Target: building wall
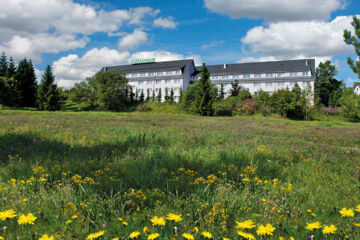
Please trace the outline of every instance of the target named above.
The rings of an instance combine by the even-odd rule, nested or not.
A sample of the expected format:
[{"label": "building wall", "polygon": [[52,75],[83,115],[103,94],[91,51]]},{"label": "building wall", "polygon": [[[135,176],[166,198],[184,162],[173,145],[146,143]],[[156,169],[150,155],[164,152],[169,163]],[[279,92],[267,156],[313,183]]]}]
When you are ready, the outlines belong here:
[{"label": "building wall", "polygon": [[358,87],[355,87],[354,93],[358,95],[360,95],[360,86],[356,86]]}]

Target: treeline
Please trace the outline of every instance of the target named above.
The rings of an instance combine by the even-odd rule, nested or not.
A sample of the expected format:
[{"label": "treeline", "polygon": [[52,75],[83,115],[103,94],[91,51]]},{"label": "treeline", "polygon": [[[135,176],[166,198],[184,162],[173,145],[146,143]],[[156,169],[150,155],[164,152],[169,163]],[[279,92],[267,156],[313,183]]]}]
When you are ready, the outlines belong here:
[{"label": "treeline", "polygon": [[35,73],[34,67],[31,60],[23,59],[16,65],[11,56],[8,60],[4,52],[3,52],[0,58],[0,105],[11,107],[35,107],[41,110],[59,110],[61,98],[60,99],[61,90],[57,88],[56,84],[54,84],[54,77],[50,66],[47,67],[42,77],[40,84],[37,83]]}]

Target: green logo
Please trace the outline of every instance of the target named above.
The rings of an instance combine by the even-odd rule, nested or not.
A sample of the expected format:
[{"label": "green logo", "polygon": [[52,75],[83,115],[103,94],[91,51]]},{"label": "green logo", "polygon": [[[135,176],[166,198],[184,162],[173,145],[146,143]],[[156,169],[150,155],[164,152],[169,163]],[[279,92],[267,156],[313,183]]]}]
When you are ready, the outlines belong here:
[{"label": "green logo", "polygon": [[150,58],[148,59],[133,59],[131,60],[131,64],[137,64],[146,63],[150,63],[155,62],[155,58]]}]

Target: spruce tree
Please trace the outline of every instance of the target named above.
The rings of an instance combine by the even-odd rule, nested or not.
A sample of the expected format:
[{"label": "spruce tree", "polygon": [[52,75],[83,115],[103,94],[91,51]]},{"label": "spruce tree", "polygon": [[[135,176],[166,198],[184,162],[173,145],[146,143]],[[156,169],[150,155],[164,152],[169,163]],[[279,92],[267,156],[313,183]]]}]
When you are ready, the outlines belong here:
[{"label": "spruce tree", "polygon": [[155,91],[154,89],[152,92],[152,101],[154,102],[156,100]]},{"label": "spruce tree", "polygon": [[20,88],[20,92],[22,97],[22,102],[21,100],[20,106],[25,107],[35,107],[36,105],[37,99],[37,86],[35,74],[32,62],[25,59],[21,61],[20,61],[18,66],[17,68],[16,75],[15,77],[19,84]]},{"label": "spruce tree", "polygon": [[135,101],[138,101],[139,100],[138,89],[135,91]]},{"label": "spruce tree", "polygon": [[160,102],[162,101],[162,93],[161,89],[159,89],[158,94],[156,98],[157,101]]},{"label": "spruce tree", "polygon": [[220,88],[219,98],[222,99],[224,99],[225,95],[224,89],[224,85],[225,84],[221,83]]},{"label": "spruce tree", "polygon": [[10,78],[15,77],[16,73],[16,67],[12,57],[10,57],[9,62],[8,68],[7,71],[7,77]]},{"label": "spruce tree", "polygon": [[147,89],[147,93],[146,100],[147,102],[150,101],[150,91],[151,90]]},{"label": "spruce tree", "polygon": [[171,87],[169,101],[170,103],[174,103],[174,89],[172,88]]},{"label": "spruce tree", "polygon": [[145,98],[143,89],[140,94],[139,100],[140,102],[144,102]]},{"label": "spruce tree", "polygon": [[239,84],[237,80],[235,80],[235,81],[231,83],[231,87],[232,87],[230,91],[231,96],[238,96],[240,91],[243,87],[240,85]]},{"label": "spruce tree", "polygon": [[0,77],[6,77],[7,75],[8,67],[8,63],[7,58],[4,51],[3,53],[2,51],[2,55],[0,57]]},{"label": "spruce tree", "polygon": [[217,90],[211,82],[210,79],[210,74],[205,64],[204,63],[202,69],[201,73],[201,77],[198,82],[197,80],[196,86],[197,92],[195,100],[196,112],[202,116],[212,116],[214,111],[213,104],[215,98],[217,94]]},{"label": "spruce tree", "polygon": [[360,53],[360,19],[358,19],[355,15],[353,18],[353,22],[350,24],[354,27],[354,31],[355,33],[353,36],[351,32],[352,31],[344,30],[344,40],[346,44],[354,46],[356,55],[358,56],[357,60],[353,60],[349,57],[347,61],[350,67],[355,74],[357,74],[357,75],[360,80],[360,59],[359,61]]},{"label": "spruce tree", "polygon": [[38,91],[38,108],[41,110],[55,111],[60,109],[60,106],[59,101],[60,103],[59,93],[56,84],[54,84],[54,78],[50,65],[48,65],[45,70],[44,74],[42,75],[42,79],[39,86]]},{"label": "spruce tree", "polygon": [[135,95],[132,87],[130,87],[130,91],[129,95],[130,99],[130,102],[133,103],[135,102]]},{"label": "spruce tree", "polygon": [[168,92],[168,88],[166,86],[165,91],[165,102],[168,102],[169,100]]},{"label": "spruce tree", "polygon": [[179,102],[181,102],[183,98],[183,90],[184,89],[180,88],[179,98]]}]

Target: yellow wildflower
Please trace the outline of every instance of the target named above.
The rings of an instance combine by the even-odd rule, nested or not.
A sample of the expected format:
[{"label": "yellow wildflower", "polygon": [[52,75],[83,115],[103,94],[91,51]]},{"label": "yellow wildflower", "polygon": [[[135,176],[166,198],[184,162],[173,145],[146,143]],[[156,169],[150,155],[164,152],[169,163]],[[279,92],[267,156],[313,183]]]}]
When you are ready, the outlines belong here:
[{"label": "yellow wildflower", "polygon": [[124,221],[120,216],[118,219],[118,221],[122,222],[123,221]]},{"label": "yellow wildflower", "polygon": [[354,215],[354,213],[352,209],[348,209],[344,208],[340,211],[339,212],[341,215],[341,217],[353,217]]},{"label": "yellow wildflower", "polygon": [[255,238],[253,234],[240,231],[237,231],[237,234],[240,236],[249,240],[255,240]]},{"label": "yellow wildflower", "polygon": [[251,220],[247,220],[245,221],[240,222],[236,221],[237,226],[235,227],[238,229],[251,229],[256,227],[255,224],[256,223]]},{"label": "yellow wildflower", "polygon": [[151,219],[151,223],[152,222],[154,226],[164,226],[165,224],[165,219],[161,217],[160,218],[156,216],[155,216]]},{"label": "yellow wildflower", "polygon": [[54,236],[50,236],[46,234],[45,234],[40,238],[38,239],[41,240],[55,240],[55,237]]},{"label": "yellow wildflower", "polygon": [[119,240],[119,237],[114,237],[116,238],[112,238],[112,240]]},{"label": "yellow wildflower", "polygon": [[150,234],[147,239],[149,240],[153,240],[159,237],[160,235],[157,233],[152,233],[154,234]]},{"label": "yellow wildflower", "polygon": [[292,237],[290,237],[290,240],[296,240]]},{"label": "yellow wildflower", "polygon": [[198,227],[194,227],[193,230],[194,234],[197,234],[199,230]]},{"label": "yellow wildflower", "polygon": [[182,221],[182,218],[180,214],[179,215],[171,213],[169,213],[166,218],[167,220],[171,221],[178,222]]},{"label": "yellow wildflower", "polygon": [[358,207],[355,208],[355,211],[360,212],[360,204],[356,206]]},{"label": "yellow wildflower", "polygon": [[148,232],[148,227],[145,226],[143,229],[143,231],[146,235]]},{"label": "yellow wildflower", "polygon": [[33,225],[35,220],[38,218],[36,217],[31,213],[26,214],[28,215],[21,214],[23,215],[20,215],[18,220],[18,224],[22,225],[23,224],[31,224]]},{"label": "yellow wildflower", "polygon": [[75,219],[77,219],[78,216],[76,215],[74,215],[70,218]]},{"label": "yellow wildflower", "polygon": [[334,234],[337,229],[334,225],[326,226],[326,224],[323,228],[323,234]]},{"label": "yellow wildflower", "polygon": [[256,234],[257,233],[259,235],[273,235],[273,231],[277,228],[275,228],[270,224],[265,225],[267,226],[261,225],[257,228]]},{"label": "yellow wildflower", "polygon": [[190,240],[194,240],[194,236],[191,234],[187,233],[183,233],[182,235],[185,239]]},{"label": "yellow wildflower", "polygon": [[0,240],[5,240],[5,238],[1,236],[0,235]]},{"label": "yellow wildflower", "polygon": [[135,232],[130,233],[130,237],[129,235],[130,239],[134,239],[140,236],[140,232],[137,231]]},{"label": "yellow wildflower", "polygon": [[223,240],[231,240],[229,238],[223,237]]},{"label": "yellow wildflower", "polygon": [[209,232],[203,231],[201,234],[204,238],[209,239],[213,238],[212,237],[212,234]]},{"label": "yellow wildflower", "polygon": [[360,227],[360,223],[353,223],[354,226],[359,227]]},{"label": "yellow wildflower", "polygon": [[315,229],[320,229],[322,227],[320,222],[316,221],[317,222],[307,223],[306,229],[311,231]]},{"label": "yellow wildflower", "polygon": [[5,221],[5,220],[15,218],[17,216],[15,211],[12,209],[8,209],[10,210],[7,210],[0,212],[0,220]]},{"label": "yellow wildflower", "polygon": [[100,231],[100,232],[89,234],[86,239],[87,240],[92,240],[104,235],[105,231]]},{"label": "yellow wildflower", "polygon": [[128,223],[125,221],[124,221],[121,223],[125,226],[128,226]]},{"label": "yellow wildflower", "polygon": [[72,220],[68,220],[67,222],[66,220],[66,225],[70,224],[74,221]]}]

